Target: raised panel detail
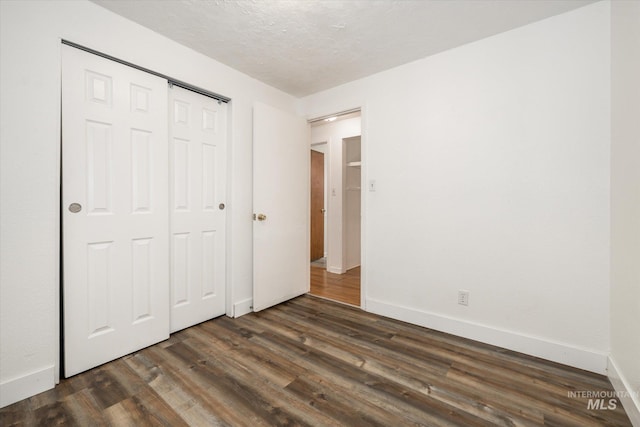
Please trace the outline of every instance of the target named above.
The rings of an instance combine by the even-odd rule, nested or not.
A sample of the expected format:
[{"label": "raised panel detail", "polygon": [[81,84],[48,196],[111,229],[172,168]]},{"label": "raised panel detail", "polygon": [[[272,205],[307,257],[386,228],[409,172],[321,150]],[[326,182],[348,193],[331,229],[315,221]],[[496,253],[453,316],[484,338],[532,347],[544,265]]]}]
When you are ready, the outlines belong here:
[{"label": "raised panel detail", "polygon": [[87,287],[89,323],[88,327],[89,333],[89,338],[113,331],[110,321],[110,309],[111,263],[111,255],[113,242],[100,242],[87,244]]},{"label": "raised panel detail", "polygon": [[202,177],[203,181],[202,185],[203,197],[202,196],[204,210],[210,211],[215,209],[216,199],[216,181],[215,183],[216,172],[215,168],[216,162],[216,145],[204,144],[202,146]]},{"label": "raised panel detail", "polygon": [[210,131],[217,133],[218,131],[218,112],[206,109],[202,109],[202,129]]},{"label": "raised panel detail", "polygon": [[152,196],[151,185],[151,164],[152,160],[151,153],[151,141],[152,133],[147,131],[131,129],[131,146],[132,160],[131,164],[132,170],[132,211],[135,213],[150,213],[152,204],[151,198]]},{"label": "raised panel detail", "polygon": [[173,144],[174,150],[174,165],[173,169],[174,177],[174,209],[177,211],[187,211],[189,208],[189,141],[177,138],[174,138]]},{"label": "raised panel detail", "polygon": [[177,233],[173,235],[172,256],[172,266],[171,264],[173,292],[172,297],[174,306],[186,304],[189,302],[189,258],[189,248],[190,238],[189,233]]},{"label": "raised panel detail", "polygon": [[189,124],[190,114],[190,105],[184,102],[175,100],[174,105],[174,123],[179,124],[185,125],[185,126]]},{"label": "raised panel detail", "polygon": [[90,71],[85,71],[86,91],[87,100],[92,102],[110,106],[112,105],[112,81],[111,77]]},{"label": "raised panel detail", "polygon": [[131,112],[149,112],[149,105],[150,89],[138,85],[132,84],[130,86],[130,92]]},{"label": "raised panel detail", "polygon": [[132,239],[132,278],[133,324],[152,318],[151,307],[151,276],[152,246],[153,238]]},{"label": "raised panel detail", "polygon": [[215,296],[215,286],[216,258],[215,254],[216,240],[216,231],[204,231],[202,234],[202,246],[203,250],[202,257],[203,255],[202,264],[202,297]]},{"label": "raised panel detail", "polygon": [[112,128],[110,124],[91,121],[86,121],[86,128],[87,158],[87,180],[88,214],[102,214],[111,213],[112,205],[112,169],[113,165],[112,156]]}]

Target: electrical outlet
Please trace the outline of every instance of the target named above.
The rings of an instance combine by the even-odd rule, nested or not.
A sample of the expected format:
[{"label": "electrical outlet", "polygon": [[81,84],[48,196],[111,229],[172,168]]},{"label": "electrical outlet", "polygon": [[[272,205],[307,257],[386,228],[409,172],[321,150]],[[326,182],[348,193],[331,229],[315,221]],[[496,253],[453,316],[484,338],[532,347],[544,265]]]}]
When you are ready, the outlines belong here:
[{"label": "electrical outlet", "polygon": [[469,291],[463,290],[459,290],[458,295],[458,304],[461,305],[468,306],[469,304]]}]

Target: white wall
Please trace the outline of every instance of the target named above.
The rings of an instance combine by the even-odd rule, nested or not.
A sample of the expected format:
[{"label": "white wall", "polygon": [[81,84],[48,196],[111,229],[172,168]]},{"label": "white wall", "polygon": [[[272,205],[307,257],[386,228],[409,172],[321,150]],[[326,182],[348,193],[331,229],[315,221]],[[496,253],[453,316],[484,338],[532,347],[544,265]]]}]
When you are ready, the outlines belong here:
[{"label": "white wall", "polygon": [[232,285],[231,302],[240,303],[252,298],[252,175],[252,105],[256,100],[293,112],[293,98],[86,1],[0,1],[1,151],[0,232],[0,407],[53,386],[58,352],[59,225],[60,77],[60,38],[66,39],[232,98],[231,111],[231,197],[227,202],[230,218],[228,279]]},{"label": "white wall", "polygon": [[[361,135],[361,121],[360,117],[328,122],[327,124],[311,128],[311,144],[326,142],[329,166],[327,194],[328,194],[327,208],[327,271],[340,274],[346,272],[343,254],[343,202],[344,198],[343,189],[343,139]],[[335,110],[334,113],[346,110]]]},{"label": "white wall", "polygon": [[611,349],[609,375],[616,389],[622,393],[622,402],[635,426],[640,426],[640,120],[640,2],[611,2],[612,48],[611,54],[612,66],[611,194]]},{"label": "white wall", "polygon": [[[376,179],[377,192],[363,191],[366,244],[363,248],[364,302],[368,310],[604,374],[609,346],[609,132],[610,128],[609,3],[598,3],[470,44],[304,98],[298,103],[300,112],[313,117],[363,105],[364,180]],[[469,307],[457,305],[458,289],[470,290]]]}]

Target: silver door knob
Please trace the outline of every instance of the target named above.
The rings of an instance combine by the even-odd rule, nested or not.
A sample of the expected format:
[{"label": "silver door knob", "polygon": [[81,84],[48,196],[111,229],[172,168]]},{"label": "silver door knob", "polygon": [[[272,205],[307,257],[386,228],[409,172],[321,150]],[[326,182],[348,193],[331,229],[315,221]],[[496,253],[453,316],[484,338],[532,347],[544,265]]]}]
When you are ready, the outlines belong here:
[{"label": "silver door knob", "polygon": [[71,203],[68,208],[71,213],[77,213],[81,211],[82,207],[79,203]]},{"label": "silver door knob", "polygon": [[219,205],[219,209],[222,210],[226,209],[225,208],[225,204],[224,203],[220,203]]}]

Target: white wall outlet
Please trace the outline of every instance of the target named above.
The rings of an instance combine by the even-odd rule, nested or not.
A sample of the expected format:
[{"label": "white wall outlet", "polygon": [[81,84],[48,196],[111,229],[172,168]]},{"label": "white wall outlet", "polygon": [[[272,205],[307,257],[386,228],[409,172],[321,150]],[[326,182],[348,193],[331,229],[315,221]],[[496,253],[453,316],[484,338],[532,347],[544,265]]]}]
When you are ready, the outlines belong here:
[{"label": "white wall outlet", "polygon": [[469,291],[463,290],[459,290],[458,295],[458,304],[461,305],[468,306],[469,304]]}]

